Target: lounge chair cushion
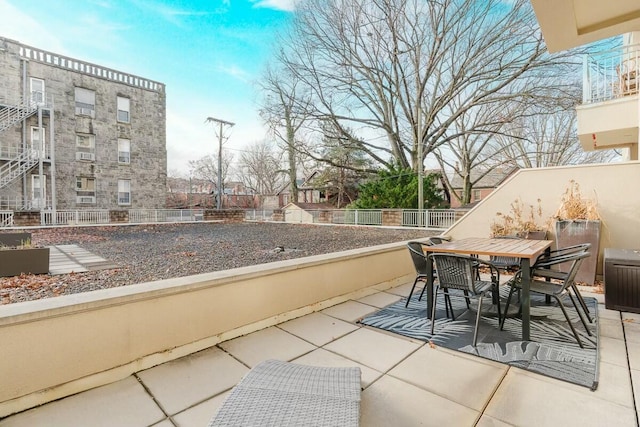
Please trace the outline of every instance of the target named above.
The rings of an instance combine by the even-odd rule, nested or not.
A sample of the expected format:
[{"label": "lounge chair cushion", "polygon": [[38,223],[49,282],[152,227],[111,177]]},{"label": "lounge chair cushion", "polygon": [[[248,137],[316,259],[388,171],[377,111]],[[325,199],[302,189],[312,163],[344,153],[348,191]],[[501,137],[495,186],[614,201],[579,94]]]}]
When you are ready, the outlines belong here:
[{"label": "lounge chair cushion", "polygon": [[307,366],[274,360],[267,360],[254,367],[234,388],[210,423],[209,427],[222,426],[359,426],[360,378],[360,369],[356,367],[336,368]]}]

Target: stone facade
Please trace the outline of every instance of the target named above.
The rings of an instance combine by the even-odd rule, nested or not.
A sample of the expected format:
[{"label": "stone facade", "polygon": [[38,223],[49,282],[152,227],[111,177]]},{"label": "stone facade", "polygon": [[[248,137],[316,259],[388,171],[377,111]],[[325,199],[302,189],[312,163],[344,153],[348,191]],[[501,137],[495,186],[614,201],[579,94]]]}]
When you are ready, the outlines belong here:
[{"label": "stone facade", "polygon": [[[38,164],[0,190],[0,209],[13,207],[6,200],[24,199],[24,207],[41,208],[53,207],[52,192],[55,188],[56,209],[113,209],[164,208],[166,199],[166,102],[164,85],[147,79],[26,46],[11,40],[0,38],[0,102],[0,110],[31,96],[33,78],[44,83],[44,105],[22,123],[0,132],[0,165],[14,159],[18,153],[32,146],[32,128],[37,129],[42,125],[45,135],[45,160]],[[34,197],[33,184],[40,181],[40,173],[44,176],[46,201],[32,204]],[[80,102],[76,87],[93,96],[93,105]],[[128,181],[130,186],[129,198],[119,196],[119,181]],[[119,153],[119,139],[122,144],[130,143],[128,157],[125,150]],[[119,116],[118,112],[118,99],[125,100]],[[128,101],[128,114],[122,115]]]}]

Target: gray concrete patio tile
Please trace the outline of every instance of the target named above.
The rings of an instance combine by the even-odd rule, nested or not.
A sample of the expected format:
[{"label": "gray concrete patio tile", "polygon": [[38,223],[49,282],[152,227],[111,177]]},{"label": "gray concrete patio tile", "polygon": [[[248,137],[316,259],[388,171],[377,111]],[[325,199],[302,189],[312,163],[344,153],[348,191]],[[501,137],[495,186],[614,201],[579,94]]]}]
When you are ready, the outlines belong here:
[{"label": "gray concrete patio tile", "polygon": [[378,308],[382,308],[394,303],[401,298],[397,295],[392,294],[384,292],[380,292],[361,298],[357,301],[359,302],[373,306]]},{"label": "gray concrete patio tile", "polygon": [[513,425],[496,419],[491,417],[487,415],[482,415],[475,427],[512,427]]},{"label": "gray concrete patio tile", "polygon": [[631,378],[632,386],[634,394],[635,407],[640,409],[640,371],[638,370],[631,369],[629,373]]},{"label": "gray concrete patio tile", "polygon": [[559,387],[554,383],[529,375],[524,375],[521,370],[511,368],[493,398],[485,410],[484,414],[501,421],[522,427],[531,426],[578,426],[585,427],[614,426],[631,426],[636,425],[636,415],[634,409],[596,397],[593,393],[582,393],[568,387]]},{"label": "gray concrete patio tile", "polygon": [[390,335],[364,328],[361,328],[327,345],[323,348],[365,365],[381,372],[386,372],[422,345]]},{"label": "gray concrete patio tile", "polygon": [[158,423],[152,425],[151,427],[175,427],[174,423],[169,420],[170,419],[166,419]]},{"label": "gray concrete patio tile", "polygon": [[356,366],[360,368],[361,372],[361,385],[364,389],[380,377],[382,373],[332,352],[324,349],[318,349],[292,361],[294,363],[296,363],[310,366],[333,367],[349,367]]},{"label": "gray concrete patio tile", "polygon": [[[508,369],[507,365],[496,366],[483,363],[480,358],[476,361],[451,354],[429,346],[423,346],[393,369],[387,374],[416,386],[478,411],[482,410],[498,386]],[[473,393],[468,392],[473,389]]]},{"label": "gray concrete patio tile", "polygon": [[140,372],[137,375],[142,381],[168,415],[172,415],[218,394],[233,387],[248,372],[248,368],[218,348],[214,347]]},{"label": "gray concrete patio tile", "polygon": [[628,368],[601,361],[599,365],[598,387],[594,392],[589,388],[533,372],[515,368],[511,368],[517,370],[518,374],[532,377],[534,379],[550,383],[552,386],[566,389],[605,400],[625,406],[633,407],[632,390],[631,382],[629,378],[629,372]]},{"label": "gray concrete patio tile", "polygon": [[636,370],[640,370],[640,343],[636,342],[627,342],[628,361],[630,369]]},{"label": "gray concrete patio tile", "polygon": [[[479,417],[478,412],[437,395],[392,377],[384,376],[362,392],[360,425],[368,427],[398,427],[431,426],[437,427],[446,426],[473,426]],[[428,370],[426,366],[422,368]]]},{"label": "gray concrete patio tile", "polygon": [[631,342],[640,343],[640,324],[636,323],[622,322],[622,325],[624,329],[625,339],[627,342]]},{"label": "gray concrete patio tile", "polygon": [[178,427],[207,426],[209,422],[217,412],[230,392],[228,391],[199,404],[180,413],[172,417],[174,422]]},{"label": "gray concrete patio tile", "polygon": [[580,286],[579,284],[578,288],[581,294],[584,298],[594,298],[597,300],[598,304],[600,304],[604,305],[605,301],[605,297],[604,293],[595,292],[595,288],[590,286]]},{"label": "gray concrete patio tile", "polygon": [[358,326],[324,314],[316,312],[278,325],[278,327],[317,346],[321,346],[359,328]]},{"label": "gray concrete patio tile", "polygon": [[[404,297],[408,296],[409,292],[410,291],[413,284],[413,281],[411,281],[395,287],[386,290],[385,292],[400,296],[400,297]],[[423,284],[425,282],[422,282],[417,285],[416,284],[416,288],[420,288],[420,291]]]},{"label": "gray concrete patio tile", "polygon": [[322,310],[322,313],[349,322],[354,322],[363,317],[378,310],[378,308],[351,300]]},{"label": "gray concrete patio tile", "polygon": [[604,336],[616,339],[623,340],[625,339],[623,329],[623,325],[620,320],[606,319],[599,319],[599,330],[600,336]]},{"label": "gray concrete patio tile", "polygon": [[620,315],[620,311],[606,309],[604,305],[602,304],[598,304],[598,318],[601,319],[608,319],[619,320],[621,319]]},{"label": "gray concrete patio tile", "polygon": [[283,361],[288,361],[314,350],[315,346],[297,337],[274,326],[219,344],[219,346],[239,360],[252,368],[262,361],[269,359],[275,359]]},{"label": "gray concrete patio tile", "polygon": [[134,376],[129,376],[123,380],[74,395],[27,411],[4,419],[0,423],[1,427],[68,426],[110,426],[135,427],[152,425],[166,418],[166,416]]},{"label": "gray concrete patio tile", "polygon": [[615,364],[619,366],[626,367],[628,366],[627,357],[627,349],[625,343],[625,341],[604,336],[600,336],[599,339],[600,360],[604,362]]},{"label": "gray concrete patio tile", "polygon": [[640,314],[636,313],[626,312],[620,312],[623,320],[628,320],[633,321],[630,323],[634,323],[640,325]]}]

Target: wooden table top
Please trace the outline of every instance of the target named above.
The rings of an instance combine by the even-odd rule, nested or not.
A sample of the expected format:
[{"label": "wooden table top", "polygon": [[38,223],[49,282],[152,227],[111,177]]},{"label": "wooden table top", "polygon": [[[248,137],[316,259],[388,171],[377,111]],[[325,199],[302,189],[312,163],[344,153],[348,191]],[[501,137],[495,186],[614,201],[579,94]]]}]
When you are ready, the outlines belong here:
[{"label": "wooden table top", "polygon": [[447,242],[431,246],[422,246],[425,252],[472,254],[483,255],[513,257],[518,258],[526,258],[533,261],[547,249],[552,245],[553,241],[548,240],[508,239],[484,238],[466,238],[457,241]]}]

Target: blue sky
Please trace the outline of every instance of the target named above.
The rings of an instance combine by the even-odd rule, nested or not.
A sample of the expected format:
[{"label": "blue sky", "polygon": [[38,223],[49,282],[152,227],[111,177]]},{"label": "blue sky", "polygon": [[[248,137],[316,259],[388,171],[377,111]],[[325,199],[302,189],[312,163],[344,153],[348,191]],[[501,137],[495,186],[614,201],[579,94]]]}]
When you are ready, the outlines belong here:
[{"label": "blue sky", "polygon": [[0,35],[29,45],[155,80],[166,84],[167,100],[167,136],[168,170],[187,171],[187,162],[217,151],[217,139],[211,126],[203,123],[208,116],[236,122],[224,147],[231,150],[240,149],[265,137],[265,131],[256,111],[255,83],[271,53],[277,29],[285,27],[292,16],[295,0],[0,0]]}]

